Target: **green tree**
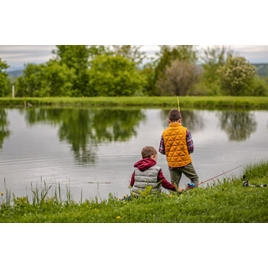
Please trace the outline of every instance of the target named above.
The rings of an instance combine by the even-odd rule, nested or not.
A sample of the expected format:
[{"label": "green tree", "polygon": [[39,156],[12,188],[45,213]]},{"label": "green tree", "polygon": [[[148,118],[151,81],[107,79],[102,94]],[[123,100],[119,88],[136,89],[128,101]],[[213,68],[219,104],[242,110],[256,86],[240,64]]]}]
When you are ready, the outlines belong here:
[{"label": "green tree", "polygon": [[237,57],[229,56],[225,65],[219,68],[220,80],[220,86],[223,93],[227,95],[237,96],[250,95],[253,93],[254,81],[256,74],[256,68],[246,61],[245,57]]},{"label": "green tree", "polygon": [[56,55],[56,60],[60,62],[59,63],[63,65],[64,64],[70,69],[74,69],[76,77],[75,77],[72,90],[73,96],[83,96],[84,94],[84,90],[85,90],[88,83],[88,79],[87,70],[89,65],[89,61],[90,51],[87,46],[83,45],[57,45],[57,50],[53,50],[52,53]]},{"label": "green tree", "polygon": [[97,56],[102,55],[109,55],[111,54],[108,48],[108,47],[101,45],[99,46],[95,45],[91,45],[93,46],[88,46],[89,54],[89,65],[90,67],[92,62]]},{"label": "green tree", "polygon": [[44,64],[39,65],[31,64],[26,65],[23,71],[23,75],[18,78],[16,82],[16,96],[44,97],[53,96],[72,96],[72,83],[75,77],[74,70],[67,68],[66,64],[61,64],[54,60],[51,60]]},{"label": "green tree", "polygon": [[86,96],[130,96],[135,94],[135,92],[140,92],[145,84],[146,82],[142,76],[138,71],[134,62],[129,60],[123,56],[117,55],[116,56],[110,55],[101,55],[92,60],[92,67],[88,70],[89,78],[88,91]]},{"label": "green tree", "polygon": [[250,94],[254,96],[268,96],[268,77],[265,77],[257,75],[256,76],[254,80],[253,89]]},{"label": "green tree", "polygon": [[88,69],[91,65],[93,60],[99,55],[108,54],[108,52],[105,46],[99,46],[93,45],[95,46],[77,45],[56,45],[57,49],[51,52],[56,55],[56,59],[61,65],[65,64],[69,69],[73,69],[75,74],[73,81],[72,92],[72,96],[87,96],[87,86],[89,82]]},{"label": "green tree", "polygon": [[32,97],[36,96],[39,96],[39,91],[41,90],[42,86],[42,81],[44,81],[44,76],[45,78],[44,71],[44,65],[42,64],[38,65],[30,63],[30,64],[25,65],[25,67],[23,71],[23,75],[19,77],[18,78],[16,82],[16,96],[21,96],[19,97],[26,96]]},{"label": "green tree", "polygon": [[111,54],[116,55],[120,55],[131,60],[135,62],[137,66],[140,66],[147,57],[145,52],[140,51],[141,46],[123,45],[112,45],[112,47]]},{"label": "green tree", "polygon": [[75,73],[74,69],[70,69],[64,64],[60,64],[56,61],[55,60],[51,60],[46,63],[44,71],[45,73],[45,79],[42,84],[42,88],[43,94],[41,92],[41,95],[48,96],[71,96],[72,92],[73,82],[75,78]]},{"label": "green tree", "polygon": [[9,88],[8,73],[7,75],[6,71],[9,67],[9,65],[4,61],[0,58],[0,97],[4,97],[7,96]]},{"label": "green tree", "polygon": [[154,82],[155,74],[155,69],[154,62],[150,62],[143,65],[143,66],[141,70],[139,71],[140,73],[144,78],[146,82],[143,88],[142,93],[143,95],[147,95],[151,96],[156,94],[154,94],[155,80]]},{"label": "green tree", "polygon": [[201,83],[204,88],[205,94],[208,95],[216,95],[220,93],[220,90],[218,82],[219,78],[219,74],[218,71],[220,67],[224,66],[228,57],[234,54],[234,53],[231,49],[224,46],[215,46],[213,47],[207,47],[203,52],[203,56],[201,56],[202,66],[202,68],[203,66]]}]

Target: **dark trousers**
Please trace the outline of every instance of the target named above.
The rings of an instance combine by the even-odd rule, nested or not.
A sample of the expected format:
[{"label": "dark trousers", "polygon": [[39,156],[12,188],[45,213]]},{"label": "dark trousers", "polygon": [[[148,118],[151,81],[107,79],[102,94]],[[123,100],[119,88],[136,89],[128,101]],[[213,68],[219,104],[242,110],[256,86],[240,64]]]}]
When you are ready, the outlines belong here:
[{"label": "dark trousers", "polygon": [[183,174],[189,179],[190,179],[192,183],[194,183],[197,188],[199,182],[199,178],[196,172],[192,163],[191,163],[183,167],[181,167],[169,168],[170,175],[170,179],[172,184],[176,184],[179,187],[181,176]]}]

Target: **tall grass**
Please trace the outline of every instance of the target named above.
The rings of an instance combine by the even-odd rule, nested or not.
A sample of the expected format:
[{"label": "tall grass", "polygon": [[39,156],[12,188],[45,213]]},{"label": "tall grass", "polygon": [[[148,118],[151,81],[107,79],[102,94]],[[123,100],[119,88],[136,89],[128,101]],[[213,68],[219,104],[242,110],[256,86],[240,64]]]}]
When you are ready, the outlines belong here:
[{"label": "tall grass", "polygon": [[[43,182],[42,189],[32,188],[33,196],[32,202],[29,197],[17,197],[13,196],[12,202],[2,202],[0,212],[0,222],[69,222],[73,223],[77,222],[98,223],[255,223],[264,223],[268,222],[268,188],[254,187],[243,187],[243,177],[224,177],[223,180],[215,180],[205,186],[190,190],[181,194],[175,193],[169,193],[153,194],[147,191],[138,198],[130,198],[120,199],[110,194],[107,200],[100,200],[96,197],[95,199],[76,202],[71,199],[71,193],[67,191],[65,198],[60,197],[61,193],[60,185],[57,185],[57,191]],[[268,178],[268,162],[263,161],[257,164],[246,166],[244,173],[252,184],[267,184]],[[10,190],[7,191],[10,199]],[[51,191],[52,196],[48,195]]]},{"label": "tall grass", "polygon": [[[137,106],[144,107],[177,107],[177,100],[176,96],[153,97],[145,96],[138,96],[136,97],[75,97],[31,98],[0,98],[0,106],[5,107],[21,107],[44,106],[66,106],[91,107],[89,106],[98,107],[132,106],[133,107]],[[202,109],[227,109],[231,108],[252,109],[268,109],[268,97],[242,97],[220,96],[179,96],[181,109],[189,108]]]}]

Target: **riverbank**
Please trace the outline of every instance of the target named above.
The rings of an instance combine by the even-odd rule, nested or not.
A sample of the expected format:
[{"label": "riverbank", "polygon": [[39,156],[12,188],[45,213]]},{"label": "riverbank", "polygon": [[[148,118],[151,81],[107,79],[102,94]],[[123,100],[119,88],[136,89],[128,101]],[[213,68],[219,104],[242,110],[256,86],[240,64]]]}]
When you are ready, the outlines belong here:
[{"label": "riverbank", "polygon": [[[7,195],[11,198],[12,192],[1,192],[0,222],[9,223],[42,223],[46,222],[55,223],[164,223],[268,223],[268,187],[243,187],[243,178],[230,178],[226,177],[221,181],[214,181],[205,187],[196,188],[181,194],[169,194],[163,193],[159,196],[144,193],[142,197],[122,200],[119,200],[111,195],[108,200],[87,200],[83,202],[75,202],[70,199],[70,192],[65,201],[59,200],[58,196],[48,197],[49,185],[46,191],[38,192],[38,188],[34,193],[34,202],[30,202],[28,197],[13,197],[12,205],[6,203]],[[248,166],[244,169],[244,173],[248,179],[251,185],[268,184],[268,162],[260,162],[260,163]]]},{"label": "riverbank", "polygon": [[[53,98],[0,98],[0,106],[3,107],[28,107],[26,108],[44,106],[58,106],[95,107],[114,107],[121,106],[144,107],[177,107],[177,97],[92,97],[88,98],[84,97],[79,98],[63,97],[55,97]],[[268,110],[268,97],[244,97],[218,96],[214,97],[204,96],[180,96],[179,99],[180,107],[183,109],[190,109],[192,108],[197,109],[259,109]]]}]

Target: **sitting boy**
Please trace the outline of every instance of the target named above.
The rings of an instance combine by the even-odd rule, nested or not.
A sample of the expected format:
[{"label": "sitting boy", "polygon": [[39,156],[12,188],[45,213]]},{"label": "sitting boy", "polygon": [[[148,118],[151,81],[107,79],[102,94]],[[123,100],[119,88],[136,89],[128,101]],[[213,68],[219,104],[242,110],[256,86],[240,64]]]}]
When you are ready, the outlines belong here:
[{"label": "sitting boy", "polygon": [[140,194],[140,190],[143,191],[147,186],[151,186],[153,192],[158,191],[156,192],[161,192],[161,186],[168,190],[182,192],[184,189],[181,188],[177,190],[176,186],[167,181],[160,167],[156,166],[157,160],[157,156],[158,158],[157,152],[154,148],[150,146],[146,146],[141,150],[142,159],[134,164],[135,169],[132,175],[130,183],[130,187],[132,187],[131,192],[135,194]]}]

